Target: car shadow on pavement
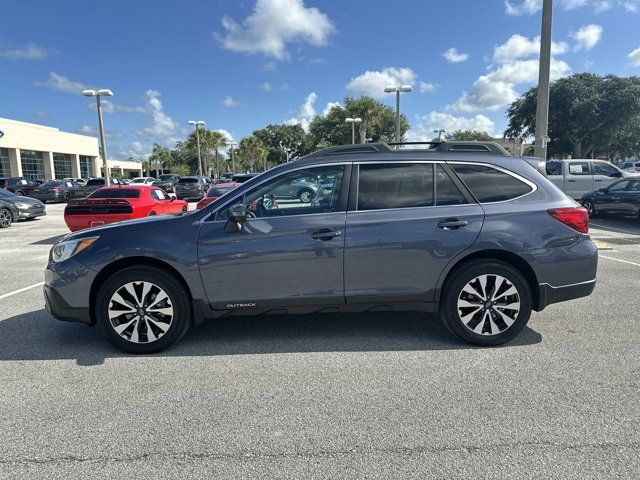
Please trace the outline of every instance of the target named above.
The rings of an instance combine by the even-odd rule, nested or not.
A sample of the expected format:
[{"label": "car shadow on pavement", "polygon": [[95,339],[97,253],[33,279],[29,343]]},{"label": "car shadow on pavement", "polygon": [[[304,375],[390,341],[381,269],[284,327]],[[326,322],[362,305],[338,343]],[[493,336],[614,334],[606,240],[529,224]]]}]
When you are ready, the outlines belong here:
[{"label": "car shadow on pavement", "polygon": [[43,239],[33,242],[30,243],[30,245],[52,245],[55,243],[64,236],[64,234],[62,235],[58,235]]},{"label": "car shadow on pavement", "polygon": [[[472,349],[477,348],[456,339],[435,316],[408,312],[398,313],[377,312],[357,314],[275,315],[251,317],[233,317],[209,320],[202,326],[192,327],[180,344],[152,356],[204,356],[323,352],[368,352]],[[106,358],[134,356],[117,350],[103,337],[99,328],[55,320],[44,309],[0,320],[0,361],[9,361],[75,359],[79,365],[89,366],[102,364]],[[504,347],[533,345],[541,342],[542,336],[527,326],[523,331]]]}]

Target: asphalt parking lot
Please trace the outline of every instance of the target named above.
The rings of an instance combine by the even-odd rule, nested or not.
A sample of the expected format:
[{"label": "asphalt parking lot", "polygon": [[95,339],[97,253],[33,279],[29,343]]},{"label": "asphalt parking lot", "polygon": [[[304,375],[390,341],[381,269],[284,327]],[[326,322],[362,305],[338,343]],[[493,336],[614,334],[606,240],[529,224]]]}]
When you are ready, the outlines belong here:
[{"label": "asphalt parking lot", "polygon": [[303,316],[222,319],[192,329],[175,349],[141,358],[121,353],[103,339],[98,329],[56,321],[45,312],[40,284],[51,244],[67,230],[61,216],[63,205],[48,205],[48,216],[29,222],[22,222],[0,232],[0,478],[175,478],[189,475],[216,478],[637,478],[640,469],[640,224],[637,220],[594,219],[591,234],[613,249],[601,251],[597,289],[591,297],[553,306],[533,315],[528,327],[511,343],[496,349],[475,348],[455,340],[435,318],[413,313]]}]

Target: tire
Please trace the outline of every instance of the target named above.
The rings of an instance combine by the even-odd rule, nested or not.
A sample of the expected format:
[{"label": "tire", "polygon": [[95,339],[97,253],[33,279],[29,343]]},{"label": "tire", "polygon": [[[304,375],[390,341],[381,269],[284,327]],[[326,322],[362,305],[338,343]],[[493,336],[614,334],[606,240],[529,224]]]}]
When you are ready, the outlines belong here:
[{"label": "tire", "polygon": [[25,193],[22,191],[17,191],[15,194],[18,196],[25,196]]},{"label": "tire", "polygon": [[188,207],[187,206],[183,206],[182,209],[182,213],[186,213],[188,211]]},{"label": "tire", "polygon": [[156,214],[156,212],[154,211],[150,211],[148,215],[149,216],[155,216]]},{"label": "tire", "polygon": [[[132,353],[145,354],[161,351],[177,343],[187,331],[192,321],[192,309],[188,294],[182,284],[166,271],[152,266],[135,266],[123,269],[109,278],[99,290],[95,304],[95,317],[103,333],[109,341],[122,350]],[[143,320],[138,317],[139,308],[143,309],[145,316]],[[162,297],[161,290],[166,294],[167,300],[157,300]],[[119,326],[125,326],[119,334],[115,328]],[[119,303],[113,298],[121,298],[126,303]],[[112,316],[120,311],[124,312],[118,316]],[[142,302],[138,299],[144,295]]]},{"label": "tire", "polygon": [[10,210],[5,208],[1,208],[3,209],[0,209],[0,229],[6,228],[10,227],[13,222],[13,216]]},{"label": "tire", "polygon": [[68,203],[70,201],[71,197],[70,193],[66,193],[64,197],[64,203]]},{"label": "tire", "polygon": [[310,203],[314,196],[314,192],[312,190],[308,189],[303,189],[305,190],[301,190],[298,194],[298,199],[303,203]]},{"label": "tire", "polygon": [[[529,320],[532,309],[532,297],[530,287],[522,274],[508,263],[492,259],[479,259],[467,263],[456,269],[447,282],[444,288],[442,300],[441,317],[448,329],[455,335],[465,341],[480,346],[494,346],[503,344],[511,340],[520,333]],[[505,308],[504,305],[508,305],[513,308]],[[509,293],[514,289],[516,293]],[[483,280],[485,289],[482,285]]]},{"label": "tire", "polygon": [[598,213],[593,202],[590,200],[585,200],[582,204],[584,208],[588,211],[589,217],[595,217],[599,214]]}]

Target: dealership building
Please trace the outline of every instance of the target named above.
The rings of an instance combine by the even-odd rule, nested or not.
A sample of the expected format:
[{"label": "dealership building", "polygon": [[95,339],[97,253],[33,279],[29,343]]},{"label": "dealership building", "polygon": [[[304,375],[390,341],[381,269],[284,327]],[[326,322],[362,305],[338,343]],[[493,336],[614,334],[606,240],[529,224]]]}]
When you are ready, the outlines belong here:
[{"label": "dealership building", "polygon": [[[0,178],[11,177],[23,177],[31,179],[47,179],[76,177],[85,178],[103,176],[102,163],[99,158],[98,139],[94,137],[61,131],[57,128],[3,118],[0,118]],[[141,176],[141,162],[131,161],[107,160],[110,172],[117,171],[125,177]]]}]

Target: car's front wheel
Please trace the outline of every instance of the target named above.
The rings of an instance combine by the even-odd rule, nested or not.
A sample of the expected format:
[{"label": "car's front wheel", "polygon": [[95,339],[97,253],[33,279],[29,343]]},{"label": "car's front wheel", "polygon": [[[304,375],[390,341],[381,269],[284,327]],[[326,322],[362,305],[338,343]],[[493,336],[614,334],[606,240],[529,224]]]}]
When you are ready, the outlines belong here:
[{"label": "car's front wheel", "polygon": [[491,346],[503,344],[511,340],[522,330],[529,320],[532,308],[532,300],[530,288],[524,276],[516,269],[507,263],[490,259],[479,259],[468,263],[456,270],[448,280],[443,293],[443,302],[441,312],[444,323],[456,336],[472,344],[483,346]]},{"label": "car's front wheel", "polygon": [[589,217],[593,217],[597,216],[597,211],[593,202],[594,201],[588,200],[586,200],[582,202],[583,207],[588,211]]},{"label": "car's front wheel", "polygon": [[192,310],[188,295],[182,284],[171,275],[163,270],[152,266],[138,266],[123,269],[109,278],[99,290],[95,305],[95,314],[97,321],[106,337],[115,345],[125,351],[135,353],[153,353],[167,348],[179,341],[189,328],[192,317]]},{"label": "car's front wheel", "polygon": [[7,228],[12,225],[13,220],[13,216],[10,210],[3,208],[4,209],[0,209],[0,228]]},{"label": "car's front wheel", "polygon": [[307,189],[305,189],[298,193],[298,199],[303,203],[310,203],[314,195],[314,191]]}]

